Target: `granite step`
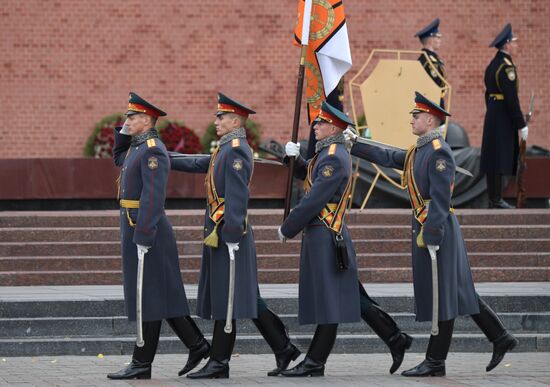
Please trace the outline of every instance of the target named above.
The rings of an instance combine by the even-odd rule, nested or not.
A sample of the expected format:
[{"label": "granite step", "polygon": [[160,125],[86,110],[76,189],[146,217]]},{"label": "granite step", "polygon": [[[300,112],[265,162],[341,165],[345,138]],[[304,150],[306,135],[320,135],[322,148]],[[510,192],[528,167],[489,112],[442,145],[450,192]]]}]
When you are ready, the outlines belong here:
[{"label": "granite step", "polygon": [[[0,272],[13,271],[88,271],[121,270],[122,262],[120,255],[111,255],[109,256],[31,256],[0,257]],[[490,252],[486,253],[469,253],[469,259],[471,267],[545,267],[550,266],[550,253],[541,253]],[[411,264],[411,258],[410,253],[357,253],[358,267],[363,268],[408,268]],[[299,267],[299,254],[258,254],[257,259],[257,264],[260,269],[295,268]],[[180,268],[188,270],[195,270],[200,269],[202,256],[197,254],[180,255]]]},{"label": "granite step", "polygon": [[[120,241],[119,227],[97,227],[93,228],[83,227],[24,227],[20,228],[0,228],[0,242],[42,242],[55,241],[59,242],[82,241]],[[471,225],[461,227],[465,239],[539,239],[550,238],[550,225],[523,225],[519,227],[515,225]],[[410,237],[411,229],[409,225],[367,225],[351,224],[349,228],[353,239],[405,239]],[[177,240],[201,240],[204,236],[203,226],[175,226],[174,229]],[[255,226],[254,232],[256,240],[266,240],[275,239],[278,225],[267,225],[265,226]]]},{"label": "granite step", "polygon": [[[61,337],[0,339],[0,353],[4,356],[45,356],[78,355],[95,356],[99,354],[108,355],[131,355],[135,344],[135,336],[127,337]],[[379,336],[364,334],[339,334],[337,338],[332,353],[387,353],[388,349]],[[458,333],[453,336],[450,352],[487,352],[487,363],[491,358],[492,345],[483,334]],[[517,352],[550,352],[550,334],[538,333],[525,333],[516,335],[519,341],[518,346],[513,350]],[[257,335],[240,335],[236,341],[233,355],[261,353],[265,354],[273,353],[263,338]],[[177,338],[161,336],[157,354],[178,353],[188,353],[187,349]],[[408,353],[424,353],[429,341],[429,334],[413,334],[414,341]],[[291,334],[291,338],[301,351],[305,353],[311,341],[312,335],[295,335]],[[388,368],[391,363],[391,359],[388,352]],[[211,340],[211,336],[206,335],[207,340]]]},{"label": "granite step", "polygon": [[[0,214],[0,228],[29,227],[119,227],[119,211],[109,211],[53,211],[31,212],[11,212],[7,211]],[[523,209],[501,210],[477,209],[457,209],[456,213],[461,225],[550,225],[550,211],[546,209]],[[407,209],[371,209],[363,210],[353,209],[347,216],[348,224],[393,225],[410,225],[411,219],[411,211]],[[204,210],[166,210],[173,226],[202,226],[204,219]],[[282,210],[272,209],[250,209],[248,213],[250,222],[255,226],[280,224],[282,220]]]},{"label": "granite step", "polygon": [[[130,354],[135,342],[135,323],[129,323],[123,315],[122,287],[78,287],[0,288],[0,353],[4,356]],[[478,284],[478,290],[484,299],[501,317],[505,326],[521,341],[516,351],[550,351],[550,296],[547,283],[531,284],[483,284]],[[411,352],[424,353],[429,337],[430,322],[418,323],[414,321],[412,287],[404,284],[366,284],[366,288],[376,301],[395,318],[400,327],[415,338]],[[297,318],[297,284],[287,285],[261,285],[261,291],[271,309],[278,313],[289,328],[290,335],[295,343],[303,350],[307,349],[313,333],[314,325],[299,326]],[[364,322],[349,324],[340,324],[334,353],[387,353],[387,347],[370,329]],[[462,317],[457,320],[451,351],[488,352],[489,359],[492,346],[469,317]],[[239,320],[237,327],[238,338],[236,342],[235,353],[271,353],[269,348],[252,323],[247,320]],[[188,352],[168,328],[164,325],[158,353],[179,353]],[[209,339],[212,331],[212,321],[195,320]],[[196,286],[186,287],[192,311],[196,308]]]},{"label": "granite step", "polygon": [[[15,256],[62,256],[66,255],[77,256],[88,256],[92,255],[109,256],[120,251],[120,241],[73,241],[69,242],[0,242],[0,257]],[[535,238],[531,239],[483,239],[467,239],[465,244],[469,253],[490,252],[550,252],[550,239]],[[406,253],[411,251],[411,239],[354,239],[354,247],[357,252],[384,253]],[[300,254],[301,240],[297,237],[284,243],[273,240],[256,240],[256,250],[258,254],[268,254],[276,251],[281,254]],[[179,254],[184,255],[188,254],[193,255],[202,254],[203,245],[202,240],[187,241],[177,241]]]},{"label": "granite step", "polygon": [[[136,331],[135,323],[129,322],[125,316],[112,316],[107,317],[49,317],[31,318],[0,318],[0,339],[42,337],[108,337],[133,336]],[[500,313],[499,317],[507,329],[515,334],[522,333],[550,333],[550,312],[540,313]],[[392,316],[401,330],[410,334],[422,334],[430,331],[431,322],[416,323],[414,313],[393,313]],[[289,331],[294,334],[313,334],[316,326],[306,325],[300,325],[296,314],[278,314]],[[340,324],[338,330],[339,334],[375,334],[364,321],[356,323]],[[455,321],[454,332],[459,333],[480,333],[479,328],[471,318],[461,317]],[[243,320],[238,322],[238,335],[249,335],[258,334],[258,330],[251,320]],[[195,316],[195,321],[202,332],[213,332],[213,322],[201,319]],[[164,323],[161,331],[164,336],[174,336],[173,331]]]},{"label": "granite step", "polygon": [[[0,286],[55,285],[117,285],[122,283],[122,272],[118,270],[73,271],[24,271],[0,272]],[[494,282],[550,281],[550,266],[536,267],[500,267],[472,267],[472,273],[475,281]],[[401,268],[358,268],[359,276],[362,281],[374,283],[381,283],[388,282],[395,283],[412,281],[412,272],[410,268]],[[262,283],[285,284],[299,282],[299,268],[285,268],[267,269],[259,267],[258,272],[258,281]],[[199,277],[199,269],[191,270],[181,270],[183,282],[189,284],[197,284]]]}]

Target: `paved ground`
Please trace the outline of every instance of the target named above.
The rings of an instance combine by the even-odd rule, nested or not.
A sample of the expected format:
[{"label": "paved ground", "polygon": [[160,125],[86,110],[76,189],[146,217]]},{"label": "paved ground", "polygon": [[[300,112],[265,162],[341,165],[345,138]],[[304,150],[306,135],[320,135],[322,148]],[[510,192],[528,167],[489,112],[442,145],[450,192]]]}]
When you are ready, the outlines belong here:
[{"label": "paved ground", "polygon": [[[304,378],[292,379],[280,377],[275,378],[264,376],[274,365],[273,355],[234,355],[231,361],[231,379],[196,381],[176,376],[187,357],[180,355],[158,355],[155,360],[152,379],[147,381],[111,381],[106,378],[106,373],[116,371],[125,366],[130,359],[126,356],[85,357],[79,356],[3,358],[0,361],[0,386],[200,386],[223,386],[228,385],[251,386],[420,386],[550,386],[550,353],[514,353],[508,354],[501,365],[490,373],[483,371],[489,359],[490,353],[458,353],[449,355],[447,362],[447,376],[443,378],[405,378],[399,375],[389,375],[388,371],[390,359],[388,354],[335,354],[330,357],[327,365],[326,376],[322,378]],[[400,371],[412,367],[422,360],[423,354],[408,354]]]}]

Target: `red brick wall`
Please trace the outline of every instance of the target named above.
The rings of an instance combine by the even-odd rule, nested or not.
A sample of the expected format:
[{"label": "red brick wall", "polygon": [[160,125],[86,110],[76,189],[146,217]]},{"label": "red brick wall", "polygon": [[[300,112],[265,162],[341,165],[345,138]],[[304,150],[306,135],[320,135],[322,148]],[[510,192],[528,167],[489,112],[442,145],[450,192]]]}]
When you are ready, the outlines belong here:
[{"label": "red brick wall", "polygon": [[[218,89],[258,110],[255,120],[264,128],[263,136],[285,141],[290,137],[299,51],[291,43],[296,15],[296,0],[158,1],[62,0],[3,0],[0,12],[0,109],[4,127],[4,148],[0,157],[72,157],[81,155],[83,146],[94,124],[106,115],[124,110],[128,92],[132,90],[166,110],[171,118],[180,119],[201,134],[212,119]],[[530,90],[534,90],[537,96],[534,120],[530,126],[530,141],[550,148],[550,115],[548,111],[550,80],[548,75],[550,2],[540,1],[384,1],[346,0],[345,4],[354,65],[351,75],[362,65],[373,48],[418,49],[418,41],[411,35],[437,15],[442,19],[441,29],[444,37],[441,55],[446,63],[450,82],[453,87],[453,118],[465,127],[473,145],[479,146],[485,108],[483,100],[483,72],[495,51],[486,47],[505,22],[510,21],[519,37],[520,50],[515,59],[521,84],[520,95],[525,111]],[[306,135],[305,118],[302,113],[302,137]]]}]

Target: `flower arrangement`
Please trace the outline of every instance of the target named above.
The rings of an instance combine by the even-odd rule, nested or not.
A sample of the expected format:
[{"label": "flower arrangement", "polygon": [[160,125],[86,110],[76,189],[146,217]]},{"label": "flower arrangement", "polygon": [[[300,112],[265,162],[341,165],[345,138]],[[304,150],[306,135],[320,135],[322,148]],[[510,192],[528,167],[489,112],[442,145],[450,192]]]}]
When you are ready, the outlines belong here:
[{"label": "flower arrangement", "polygon": [[[112,157],[114,142],[114,128],[122,126],[126,118],[125,114],[117,113],[104,118],[95,126],[84,147],[84,156],[96,158],[108,158]],[[182,122],[176,121],[162,120],[157,124],[157,128],[160,138],[164,143],[168,151],[174,151],[182,153],[201,153],[202,147],[199,138],[192,129],[187,128]]]},{"label": "flower arrangement", "polygon": [[[245,126],[246,133],[247,137],[247,141],[249,145],[256,154],[259,150],[259,147],[261,139],[261,134],[260,125],[256,123],[250,119],[247,119]],[[215,124],[211,123],[208,127],[202,139],[201,138],[202,149],[204,153],[212,153],[214,148],[217,143],[218,138],[216,134]]]},{"label": "flower arrangement", "polygon": [[161,140],[163,141],[168,151],[172,151],[189,154],[194,154],[201,153],[202,147],[199,138],[192,129],[187,128],[182,122],[177,121],[163,120],[157,126]]},{"label": "flower arrangement", "polygon": [[84,147],[84,156],[96,158],[107,158],[112,157],[112,152],[114,144],[114,128],[118,126],[122,126],[126,118],[123,114],[117,113],[104,118],[95,126]]}]

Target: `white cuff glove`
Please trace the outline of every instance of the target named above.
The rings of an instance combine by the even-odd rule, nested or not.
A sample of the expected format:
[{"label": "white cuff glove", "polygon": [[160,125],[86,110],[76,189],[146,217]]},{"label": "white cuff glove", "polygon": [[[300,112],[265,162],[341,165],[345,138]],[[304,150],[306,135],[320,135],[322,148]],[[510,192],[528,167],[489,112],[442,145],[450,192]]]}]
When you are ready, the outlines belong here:
[{"label": "white cuff glove", "polygon": [[278,237],[280,241],[284,241],[286,238],[283,234],[281,230],[281,227],[279,227],[278,230]]},{"label": "white cuff glove", "polygon": [[239,243],[236,243],[226,242],[227,248],[234,251],[238,251],[239,249]]},{"label": "white cuff glove", "polygon": [[350,142],[355,143],[358,136],[354,132],[353,130],[348,127],[348,128],[344,130],[343,134],[345,138],[346,141]]},{"label": "white cuff glove", "polygon": [[138,256],[140,252],[144,255],[147,253],[150,248],[150,247],[137,244],[136,247],[137,245]]},{"label": "white cuff glove", "polygon": [[522,140],[527,141],[528,135],[528,126],[526,126],[520,130],[520,135]]},{"label": "white cuff glove", "polygon": [[286,156],[291,157],[295,157],[299,155],[300,153],[300,145],[299,143],[287,142],[287,144],[285,146],[285,152]]},{"label": "white cuff glove", "polygon": [[128,129],[129,129],[127,122],[128,120],[126,119],[119,133],[121,134],[128,135],[129,135]]}]

